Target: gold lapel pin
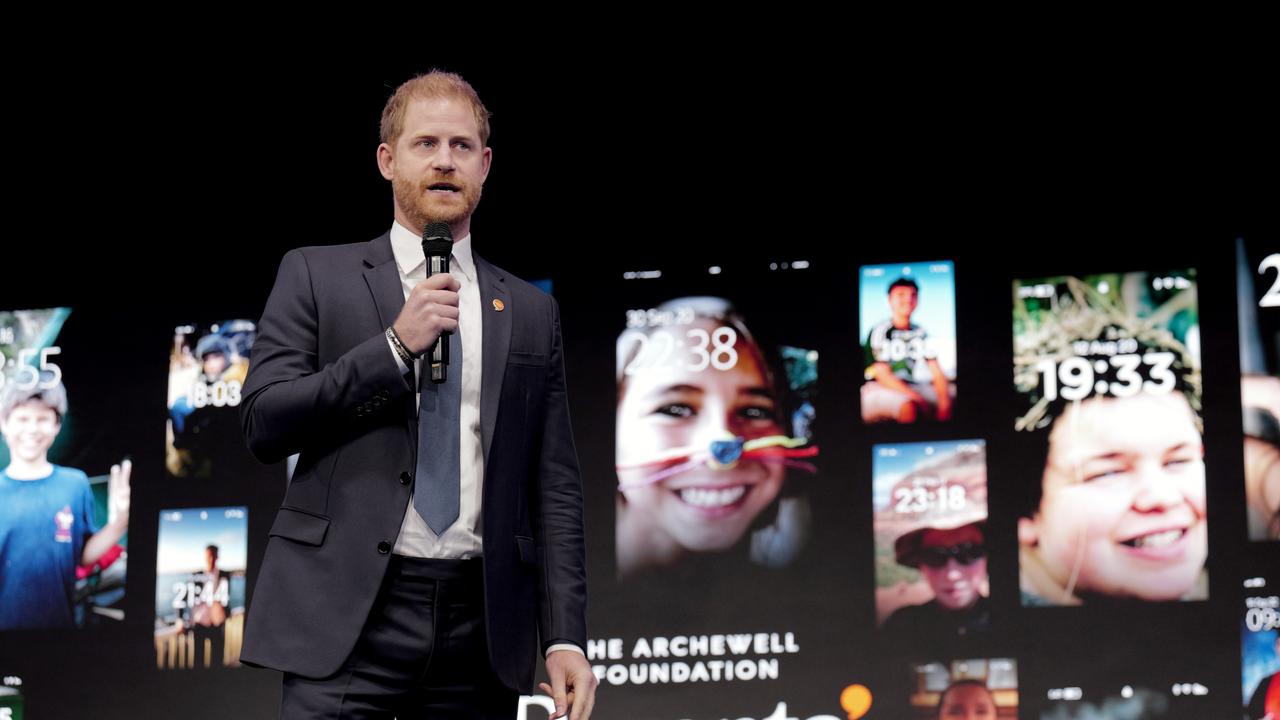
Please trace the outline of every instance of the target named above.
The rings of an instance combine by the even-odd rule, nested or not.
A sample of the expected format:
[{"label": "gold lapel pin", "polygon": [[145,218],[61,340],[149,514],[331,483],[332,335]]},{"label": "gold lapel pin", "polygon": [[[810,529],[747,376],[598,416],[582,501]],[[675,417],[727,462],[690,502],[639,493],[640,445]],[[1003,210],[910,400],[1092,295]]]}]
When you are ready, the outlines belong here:
[{"label": "gold lapel pin", "polygon": [[495,311],[500,312],[504,310],[505,306],[502,300],[496,298],[492,300],[492,305]]}]

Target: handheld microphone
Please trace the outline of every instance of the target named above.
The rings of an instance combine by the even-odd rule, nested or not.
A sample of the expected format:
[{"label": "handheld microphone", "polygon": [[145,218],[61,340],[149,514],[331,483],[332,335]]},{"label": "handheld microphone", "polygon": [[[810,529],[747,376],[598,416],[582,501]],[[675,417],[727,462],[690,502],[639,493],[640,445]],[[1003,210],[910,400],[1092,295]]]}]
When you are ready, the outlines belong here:
[{"label": "handheld microphone", "polygon": [[[448,273],[453,244],[451,229],[447,223],[433,222],[426,225],[421,239],[426,262],[426,277],[439,273]],[[444,383],[447,378],[447,367],[449,360],[447,332],[442,332],[433,345],[430,354],[430,380],[435,383]]]}]

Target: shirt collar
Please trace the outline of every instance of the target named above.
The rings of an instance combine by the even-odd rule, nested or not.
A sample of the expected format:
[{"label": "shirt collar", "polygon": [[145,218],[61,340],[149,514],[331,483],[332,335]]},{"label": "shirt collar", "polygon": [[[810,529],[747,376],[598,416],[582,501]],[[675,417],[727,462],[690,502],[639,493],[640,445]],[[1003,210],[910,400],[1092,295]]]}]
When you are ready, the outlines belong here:
[{"label": "shirt collar", "polygon": [[[422,237],[397,222],[393,221],[390,237],[393,252],[398,268],[403,276],[409,276],[424,266],[425,260],[422,249]],[[451,271],[459,271],[468,281],[475,281],[475,267],[471,249],[471,240],[472,236],[469,232],[466,236],[454,242],[452,253],[453,259],[450,266]]]}]

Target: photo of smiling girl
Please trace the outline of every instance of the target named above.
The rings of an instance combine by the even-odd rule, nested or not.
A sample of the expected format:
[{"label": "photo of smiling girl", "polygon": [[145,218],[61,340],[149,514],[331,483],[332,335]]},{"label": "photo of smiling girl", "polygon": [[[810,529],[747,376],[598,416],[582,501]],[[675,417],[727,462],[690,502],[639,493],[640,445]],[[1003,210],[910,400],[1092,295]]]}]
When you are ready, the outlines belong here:
[{"label": "photo of smiling girl", "polygon": [[[815,474],[811,460],[819,450],[810,444],[814,405],[804,396],[816,383],[816,352],[786,347],[776,349],[776,368],[729,301],[713,297],[680,297],[632,317],[617,342],[616,495],[616,557],[619,578],[675,565],[685,558],[706,554],[736,552],[757,566],[787,567],[802,550],[809,532],[810,509],[804,495],[786,491],[789,476]],[[784,392],[797,401],[784,403]]]}]

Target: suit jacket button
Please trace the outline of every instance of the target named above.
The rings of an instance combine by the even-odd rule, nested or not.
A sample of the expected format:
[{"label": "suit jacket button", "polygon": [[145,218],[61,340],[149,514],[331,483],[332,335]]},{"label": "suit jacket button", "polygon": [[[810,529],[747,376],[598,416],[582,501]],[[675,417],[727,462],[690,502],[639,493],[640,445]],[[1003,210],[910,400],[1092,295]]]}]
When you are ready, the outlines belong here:
[{"label": "suit jacket button", "polygon": [[407,471],[403,471],[399,476],[399,480],[402,485],[409,485],[413,481],[413,477],[411,473]]},{"label": "suit jacket button", "polygon": [[391,552],[392,547],[390,543],[386,541],[380,541],[377,547],[377,551],[381,554],[385,555]]}]

